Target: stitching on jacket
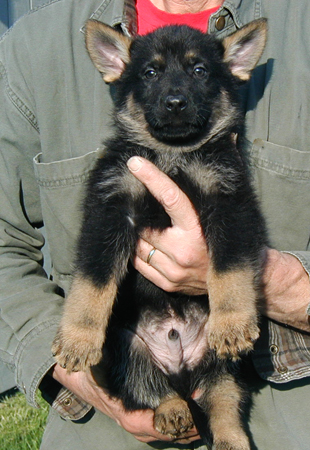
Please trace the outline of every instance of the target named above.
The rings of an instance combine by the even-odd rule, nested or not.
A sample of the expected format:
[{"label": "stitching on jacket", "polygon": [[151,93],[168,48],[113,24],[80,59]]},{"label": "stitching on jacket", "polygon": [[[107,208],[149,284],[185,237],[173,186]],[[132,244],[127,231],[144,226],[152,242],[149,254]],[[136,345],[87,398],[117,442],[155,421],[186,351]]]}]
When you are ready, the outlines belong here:
[{"label": "stitching on jacket", "polygon": [[256,157],[253,154],[252,161],[252,165],[256,166],[256,167],[265,169],[286,176],[290,176],[295,179],[305,180],[309,180],[310,174],[309,170],[294,169],[269,160],[267,159]]},{"label": "stitching on jacket", "polygon": [[66,177],[66,178],[54,180],[48,180],[39,177],[37,180],[39,186],[47,188],[56,188],[70,186],[77,184],[85,183],[88,179],[89,178],[89,174],[91,170],[87,170],[85,173],[78,175],[74,175]]},{"label": "stitching on jacket", "polygon": [[255,5],[255,11],[254,15],[255,19],[258,19],[262,17],[261,5],[261,1],[260,0],[256,0]]},{"label": "stitching on jacket", "polygon": [[94,12],[90,17],[92,19],[99,19],[100,17],[103,13],[107,7],[111,2],[111,0],[106,0],[102,2],[102,3]]},{"label": "stitching on jacket", "polygon": [[13,104],[19,111],[36,130],[39,133],[39,129],[37,121],[35,116],[32,112],[23,102],[11,88],[9,84],[7,74],[4,66],[2,62],[0,62],[0,74],[3,78],[5,82],[6,93]]}]

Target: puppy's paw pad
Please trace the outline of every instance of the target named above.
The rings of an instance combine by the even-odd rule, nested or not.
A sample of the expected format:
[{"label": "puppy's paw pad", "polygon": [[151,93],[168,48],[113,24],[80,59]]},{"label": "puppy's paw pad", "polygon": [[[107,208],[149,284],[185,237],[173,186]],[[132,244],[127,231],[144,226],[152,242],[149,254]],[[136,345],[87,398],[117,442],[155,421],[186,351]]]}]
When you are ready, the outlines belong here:
[{"label": "puppy's paw pad", "polygon": [[212,324],[209,328],[208,342],[211,349],[215,350],[217,355],[222,358],[232,357],[234,359],[238,359],[241,353],[247,353],[253,350],[254,344],[259,336],[259,329],[256,323],[241,323],[236,322],[230,323],[228,322],[224,328]]},{"label": "puppy's paw pad", "polygon": [[69,372],[76,371],[86,371],[89,367],[97,364],[100,362],[102,355],[102,344],[97,347],[92,342],[77,338],[75,339],[66,338],[61,332],[57,334],[52,347],[52,352],[55,359],[58,364]]},{"label": "puppy's paw pad", "polygon": [[185,434],[188,430],[192,429],[194,425],[192,417],[186,403],[185,406],[181,405],[181,407],[177,408],[174,407],[169,409],[161,405],[155,410],[154,425],[155,429],[162,434],[167,435],[173,438],[180,437]]}]

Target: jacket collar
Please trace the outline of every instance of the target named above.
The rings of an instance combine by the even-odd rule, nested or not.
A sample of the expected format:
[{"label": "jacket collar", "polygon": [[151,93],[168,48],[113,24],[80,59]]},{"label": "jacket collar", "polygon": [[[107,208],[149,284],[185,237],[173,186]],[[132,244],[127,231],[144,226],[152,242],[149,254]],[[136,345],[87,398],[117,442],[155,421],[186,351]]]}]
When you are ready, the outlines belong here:
[{"label": "jacket collar", "polygon": [[[90,16],[89,19],[100,20],[108,24],[113,27],[120,28],[125,35],[131,36],[135,36],[137,33],[137,15],[135,5],[135,0],[103,0],[95,10]],[[112,10],[111,19],[107,20],[105,14],[108,8]],[[80,30],[84,32],[85,25],[84,23]]]},{"label": "jacket collar", "polygon": [[[262,0],[225,0],[223,4],[216,13],[211,16],[209,22],[209,33],[215,33],[220,36],[229,34],[253,20],[262,17],[261,6]],[[137,17],[135,5],[135,0],[103,0],[96,10],[90,16],[91,19],[102,20],[105,12],[109,6],[113,8],[112,19],[110,22],[110,26],[119,27],[127,36],[135,36],[137,32]],[[224,27],[220,29],[218,18],[224,17]]]},{"label": "jacket collar", "polygon": [[[223,4],[216,13],[211,16],[209,20],[209,28],[208,26],[209,33],[216,33],[217,35],[222,37],[226,35],[230,34],[250,22],[254,20],[262,17],[262,8],[261,6],[262,0],[225,0]],[[224,18],[224,24],[223,28],[218,26],[220,18]],[[223,24],[223,20],[219,23]]]}]

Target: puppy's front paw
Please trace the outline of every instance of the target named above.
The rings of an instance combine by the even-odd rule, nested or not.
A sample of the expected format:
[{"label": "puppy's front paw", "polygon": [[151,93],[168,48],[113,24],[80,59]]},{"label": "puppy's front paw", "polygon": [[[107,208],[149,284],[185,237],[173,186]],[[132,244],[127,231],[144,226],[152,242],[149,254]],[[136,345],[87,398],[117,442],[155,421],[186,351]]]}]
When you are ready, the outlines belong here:
[{"label": "puppy's front paw", "polygon": [[217,313],[213,315],[211,312],[208,325],[208,343],[210,348],[215,350],[218,357],[223,358],[231,357],[233,360],[238,359],[241,353],[246,353],[253,350],[254,344],[259,336],[259,330],[256,318],[247,319],[241,314],[233,313],[229,315]]},{"label": "puppy's front paw", "polygon": [[66,368],[69,373],[73,371],[86,371],[89,367],[97,364],[100,362],[102,355],[102,348],[103,342],[102,337],[98,335],[98,331],[90,330],[80,330],[71,326],[70,330],[65,331],[60,328],[54,340],[52,348],[52,352],[58,364],[64,368]]},{"label": "puppy's front paw", "polygon": [[193,420],[189,409],[187,403],[183,400],[179,398],[174,398],[166,401],[161,404],[155,411],[154,422],[154,426],[157,431],[172,438],[181,437],[189,430],[194,426]]}]

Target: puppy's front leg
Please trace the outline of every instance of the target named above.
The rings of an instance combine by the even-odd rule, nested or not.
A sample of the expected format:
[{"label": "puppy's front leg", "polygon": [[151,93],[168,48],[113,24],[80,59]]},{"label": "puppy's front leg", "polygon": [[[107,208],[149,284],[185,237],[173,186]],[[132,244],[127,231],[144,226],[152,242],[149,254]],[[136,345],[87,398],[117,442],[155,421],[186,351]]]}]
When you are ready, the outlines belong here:
[{"label": "puppy's front leg", "polygon": [[230,357],[236,359],[240,353],[252,350],[253,346],[259,335],[257,307],[257,290],[255,287],[255,275],[254,270],[250,267],[237,267],[221,273],[216,273],[212,266],[209,271],[208,282],[208,292],[211,312],[208,323],[208,341],[210,348],[215,349],[218,357]]},{"label": "puppy's front leg", "polygon": [[134,206],[129,197],[124,195],[123,201],[118,197],[111,196],[106,199],[102,192],[100,183],[95,184],[85,202],[85,213],[78,248],[76,264],[76,272],[71,289],[65,303],[63,316],[52,349],[57,362],[69,371],[85,370],[100,361],[107,327],[117,293],[117,288],[124,278],[127,271],[128,260],[134,252],[137,236],[134,223],[129,216],[129,206],[134,210]]},{"label": "puppy's front leg", "polygon": [[261,278],[264,261],[264,250],[267,243],[267,239],[264,221],[259,210],[256,200],[249,187],[245,184],[241,190],[227,197],[218,196],[215,203],[211,207],[209,228],[205,231],[209,246],[212,261],[207,276],[207,283],[210,306],[210,315],[208,325],[208,341],[211,349],[215,349],[218,356],[225,358],[227,357],[238,358],[240,353],[247,352],[253,349],[254,343],[259,336],[258,319],[258,302],[262,297],[262,283]]},{"label": "puppy's front leg", "polygon": [[89,367],[98,364],[102,355],[102,347],[104,343],[106,330],[116,295],[117,291],[117,287],[115,279],[111,278],[107,284],[100,288],[96,287],[91,280],[86,278],[81,275],[77,275],[74,280],[68,297],[65,304],[64,311],[59,329],[53,344],[52,350],[57,362],[69,372],[74,371],[86,370]]}]

